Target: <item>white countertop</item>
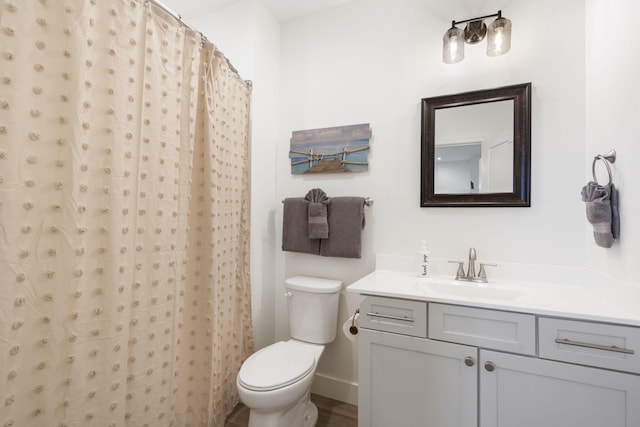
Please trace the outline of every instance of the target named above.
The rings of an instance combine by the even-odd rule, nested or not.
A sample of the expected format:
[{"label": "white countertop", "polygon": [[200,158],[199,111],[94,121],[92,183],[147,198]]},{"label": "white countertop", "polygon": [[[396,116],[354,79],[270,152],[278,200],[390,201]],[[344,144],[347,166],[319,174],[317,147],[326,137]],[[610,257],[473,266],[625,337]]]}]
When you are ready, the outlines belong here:
[{"label": "white countertop", "polygon": [[640,326],[640,289],[636,287],[623,287],[608,283],[601,286],[563,286],[556,284],[517,282],[505,280],[492,280],[487,284],[457,281],[448,276],[437,276],[426,278],[418,278],[415,273],[381,270],[376,270],[347,287],[347,291],[355,293],[461,305],[529,313],[540,315]]}]

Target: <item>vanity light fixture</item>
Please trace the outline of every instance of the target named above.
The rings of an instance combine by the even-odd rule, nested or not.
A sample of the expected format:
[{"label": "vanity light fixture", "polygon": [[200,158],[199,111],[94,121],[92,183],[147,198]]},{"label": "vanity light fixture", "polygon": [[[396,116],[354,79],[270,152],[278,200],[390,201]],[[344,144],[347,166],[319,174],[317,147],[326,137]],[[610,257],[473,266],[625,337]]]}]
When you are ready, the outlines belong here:
[{"label": "vanity light fixture", "polygon": [[[464,43],[475,44],[483,40],[487,36],[487,56],[498,56],[506,53],[510,50],[511,44],[511,20],[502,17],[500,10],[495,14],[459,21],[452,21],[452,27],[444,34],[443,41],[443,62],[449,64],[460,62],[464,57]],[[484,20],[492,17],[498,17],[487,27]],[[464,30],[455,26],[463,23],[467,24]]]}]

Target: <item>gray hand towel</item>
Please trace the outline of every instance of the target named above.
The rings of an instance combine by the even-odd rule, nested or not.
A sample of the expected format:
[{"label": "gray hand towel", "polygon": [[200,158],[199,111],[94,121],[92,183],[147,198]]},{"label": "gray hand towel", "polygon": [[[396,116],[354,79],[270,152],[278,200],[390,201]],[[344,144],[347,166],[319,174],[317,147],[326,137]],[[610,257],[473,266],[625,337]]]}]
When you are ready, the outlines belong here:
[{"label": "gray hand towel", "polygon": [[330,233],[328,239],[320,241],[320,255],[325,256],[336,257],[357,258],[361,258],[361,234],[365,224],[364,209],[364,198],[360,197],[332,197],[331,202],[328,206],[328,220]]},{"label": "gray hand towel", "polygon": [[618,192],[613,183],[610,185],[611,191],[610,195],[612,214],[612,234],[614,239],[618,239],[620,232],[620,221],[618,203]]},{"label": "gray hand towel", "polygon": [[318,188],[316,188],[311,190],[306,194],[305,199],[308,203],[308,237],[311,239],[327,239],[329,236],[329,227],[327,219],[327,206],[329,200],[324,191]]},{"label": "gray hand towel", "polygon": [[309,239],[308,234],[308,204],[306,200],[302,198],[288,198],[284,200],[283,213],[283,224],[282,247],[283,251],[289,251],[306,253],[319,255],[320,251],[320,239]]},{"label": "gray hand towel", "polygon": [[613,184],[602,185],[592,181],[582,188],[582,200],[585,202],[587,218],[593,227],[594,238],[597,245],[606,248],[610,248],[613,244],[613,240],[619,237],[619,222],[618,199],[617,191]]}]

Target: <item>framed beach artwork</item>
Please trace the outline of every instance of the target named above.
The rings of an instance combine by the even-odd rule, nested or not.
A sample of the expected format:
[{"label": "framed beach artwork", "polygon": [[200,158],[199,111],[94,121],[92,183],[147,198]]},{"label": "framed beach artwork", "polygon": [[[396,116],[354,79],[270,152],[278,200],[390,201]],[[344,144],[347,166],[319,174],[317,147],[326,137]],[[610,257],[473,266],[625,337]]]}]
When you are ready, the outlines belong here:
[{"label": "framed beach artwork", "polygon": [[293,131],[290,143],[291,174],[364,172],[368,170],[368,155],[370,148],[371,129],[369,123],[298,131]]}]

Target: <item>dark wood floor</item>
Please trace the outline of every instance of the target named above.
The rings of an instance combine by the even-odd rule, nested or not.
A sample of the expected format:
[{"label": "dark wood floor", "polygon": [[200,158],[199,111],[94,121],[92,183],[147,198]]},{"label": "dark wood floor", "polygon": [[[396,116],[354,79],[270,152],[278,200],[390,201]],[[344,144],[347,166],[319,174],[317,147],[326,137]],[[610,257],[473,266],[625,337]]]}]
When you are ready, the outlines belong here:
[{"label": "dark wood floor", "polygon": [[[319,395],[311,394],[311,400],[317,405],[319,412],[318,421],[315,427],[357,427],[357,407],[352,405],[331,399]],[[249,409],[240,403],[226,421],[225,427],[247,427],[249,419]]]}]

